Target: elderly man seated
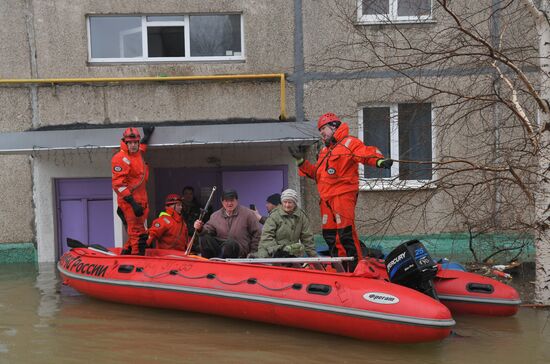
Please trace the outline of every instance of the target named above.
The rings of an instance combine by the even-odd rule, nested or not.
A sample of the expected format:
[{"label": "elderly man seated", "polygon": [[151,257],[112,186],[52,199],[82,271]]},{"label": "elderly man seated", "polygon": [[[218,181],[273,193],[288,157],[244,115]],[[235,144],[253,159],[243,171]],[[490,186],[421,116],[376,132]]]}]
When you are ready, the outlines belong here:
[{"label": "elderly man seated", "polygon": [[195,220],[194,227],[199,236],[199,242],[200,252],[203,257],[208,258],[218,257],[221,258],[245,258],[249,253],[256,252],[261,232],[261,226],[253,211],[248,208],[239,205],[237,191],[230,189],[223,192],[221,200],[222,204],[222,208],[212,214],[209,220],[206,224],[199,220]]}]

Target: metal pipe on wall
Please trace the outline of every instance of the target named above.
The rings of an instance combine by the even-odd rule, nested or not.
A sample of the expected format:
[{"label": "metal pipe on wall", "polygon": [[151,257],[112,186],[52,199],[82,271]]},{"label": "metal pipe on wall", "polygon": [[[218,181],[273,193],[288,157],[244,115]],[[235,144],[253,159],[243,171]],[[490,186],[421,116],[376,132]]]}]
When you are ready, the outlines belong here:
[{"label": "metal pipe on wall", "polygon": [[57,84],[80,83],[108,83],[112,82],[116,83],[129,82],[157,82],[180,81],[208,81],[231,80],[262,79],[279,79],[280,83],[280,120],[286,120],[286,82],[284,73],[278,73],[276,74],[249,74],[227,75],[209,75],[187,76],[155,76],[133,77],[75,78],[58,78],[36,79],[0,79],[0,84],[11,85],[30,85],[49,84],[53,85]]}]

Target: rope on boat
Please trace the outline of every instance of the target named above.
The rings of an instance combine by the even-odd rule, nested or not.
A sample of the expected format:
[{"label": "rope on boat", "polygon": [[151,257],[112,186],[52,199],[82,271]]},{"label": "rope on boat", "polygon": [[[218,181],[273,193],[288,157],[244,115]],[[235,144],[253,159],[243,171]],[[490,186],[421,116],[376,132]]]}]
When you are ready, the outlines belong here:
[{"label": "rope on boat", "polygon": [[290,284],[286,286],[276,288],[268,286],[260,282],[255,278],[242,279],[241,281],[231,282],[225,281],[219,278],[216,274],[210,273],[205,275],[195,276],[188,276],[183,274],[176,270],[169,270],[171,271],[162,272],[154,275],[150,275],[143,271],[144,276],[152,279],[161,277],[169,275],[176,275],[188,279],[214,279],[223,284],[233,286],[239,285],[245,283],[252,284],[256,284],[260,286],[265,289],[272,291],[281,291],[289,289],[300,289],[302,285],[298,283]]},{"label": "rope on boat", "polygon": [[157,278],[169,275],[177,275],[187,279],[196,279],[207,278],[208,275],[194,276],[187,276],[178,272],[177,270],[169,270],[171,271],[162,272],[154,275],[150,275],[145,272],[143,272],[144,276],[148,278]]},{"label": "rope on boat", "polygon": [[294,288],[296,284],[292,284],[287,286],[278,288],[274,288],[268,287],[263,284],[259,282],[257,282],[258,285],[268,290],[275,291],[282,291],[287,289]]}]

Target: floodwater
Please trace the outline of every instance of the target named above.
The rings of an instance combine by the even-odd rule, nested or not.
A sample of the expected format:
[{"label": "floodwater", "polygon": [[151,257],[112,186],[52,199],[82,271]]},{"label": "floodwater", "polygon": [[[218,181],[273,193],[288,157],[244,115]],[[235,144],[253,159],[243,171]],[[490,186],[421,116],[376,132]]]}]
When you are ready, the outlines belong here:
[{"label": "floodwater", "polygon": [[85,362],[110,363],[253,363],[405,363],[410,364],[451,363],[512,363],[523,364],[550,363],[550,311],[524,308],[514,317],[498,318],[458,316],[454,335],[440,342],[404,345],[369,342],[285,327],[185,312],[155,309],[103,302],[81,295],[67,286],[62,286],[54,264],[27,265],[19,264],[0,265],[0,363],[81,363]]}]

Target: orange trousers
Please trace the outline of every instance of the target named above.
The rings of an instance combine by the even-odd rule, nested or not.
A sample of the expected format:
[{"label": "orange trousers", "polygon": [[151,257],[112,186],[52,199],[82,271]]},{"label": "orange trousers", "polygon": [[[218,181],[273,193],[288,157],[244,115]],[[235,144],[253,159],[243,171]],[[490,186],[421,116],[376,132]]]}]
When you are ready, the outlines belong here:
[{"label": "orange trousers", "polygon": [[360,261],[363,257],[360,243],[355,226],[355,210],[357,199],[357,192],[350,192],[335,196],[327,200],[321,200],[320,206],[322,221],[322,230],[324,238],[329,247],[331,256],[351,256],[355,257]]},{"label": "orange trousers", "polygon": [[126,228],[127,228],[128,239],[124,245],[122,250],[130,250],[132,254],[139,254],[138,244],[140,239],[140,236],[146,234],[147,231],[145,225],[149,210],[148,207],[145,208],[142,216],[136,217],[130,204],[129,204],[124,201],[123,202],[119,202],[119,206],[123,213],[127,224]]}]

